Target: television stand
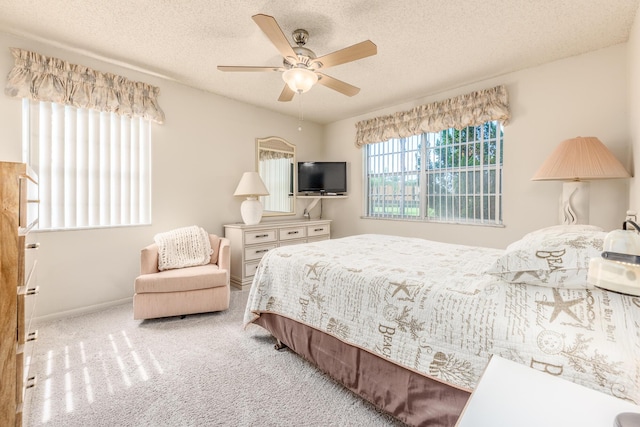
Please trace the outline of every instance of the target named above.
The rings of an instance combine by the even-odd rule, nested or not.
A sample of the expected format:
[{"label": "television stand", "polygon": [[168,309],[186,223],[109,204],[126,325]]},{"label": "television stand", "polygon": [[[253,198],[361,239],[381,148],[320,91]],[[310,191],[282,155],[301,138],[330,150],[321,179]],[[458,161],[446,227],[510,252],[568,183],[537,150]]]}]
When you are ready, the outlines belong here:
[{"label": "television stand", "polygon": [[301,195],[296,197],[299,199],[305,199],[309,200],[306,205],[304,211],[303,217],[307,219],[311,219],[310,218],[309,212],[316,206],[318,202],[324,199],[336,199],[347,198],[348,196],[343,194],[339,194],[335,193],[335,195],[328,195],[333,193],[324,193],[324,195]]}]

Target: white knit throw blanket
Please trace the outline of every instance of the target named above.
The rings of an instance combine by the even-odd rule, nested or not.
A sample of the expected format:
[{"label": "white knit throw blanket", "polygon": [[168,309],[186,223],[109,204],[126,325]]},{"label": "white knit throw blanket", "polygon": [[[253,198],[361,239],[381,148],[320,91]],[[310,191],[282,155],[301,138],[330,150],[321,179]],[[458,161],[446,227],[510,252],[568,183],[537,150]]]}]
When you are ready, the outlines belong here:
[{"label": "white knit throw blanket", "polygon": [[191,226],[160,233],[155,235],[154,240],[158,247],[158,269],[161,271],[170,269],[209,264],[211,255],[213,252],[210,244],[209,235],[203,228],[196,226]]}]

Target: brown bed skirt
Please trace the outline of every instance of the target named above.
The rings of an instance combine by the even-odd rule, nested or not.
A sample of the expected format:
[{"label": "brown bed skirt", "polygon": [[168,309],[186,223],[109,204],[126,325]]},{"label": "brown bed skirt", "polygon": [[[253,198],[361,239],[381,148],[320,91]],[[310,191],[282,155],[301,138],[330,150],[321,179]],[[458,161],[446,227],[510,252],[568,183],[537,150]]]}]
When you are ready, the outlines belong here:
[{"label": "brown bed skirt", "polygon": [[343,385],[377,407],[409,425],[420,426],[453,426],[459,417],[471,393],[444,384],[397,365],[357,347],[351,346],[325,333],[287,318],[270,313],[263,313],[254,323],[261,326],[296,353],[304,358]]}]

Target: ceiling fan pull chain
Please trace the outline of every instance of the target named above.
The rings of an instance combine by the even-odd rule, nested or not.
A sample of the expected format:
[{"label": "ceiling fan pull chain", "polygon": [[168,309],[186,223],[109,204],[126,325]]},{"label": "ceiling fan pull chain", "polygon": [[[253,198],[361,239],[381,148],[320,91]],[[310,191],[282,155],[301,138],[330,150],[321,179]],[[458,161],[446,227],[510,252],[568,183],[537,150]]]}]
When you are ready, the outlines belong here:
[{"label": "ceiling fan pull chain", "polygon": [[302,99],[303,97],[301,92],[298,96],[299,100],[299,122],[298,131],[302,131],[302,123],[304,119],[303,110],[303,103]]}]

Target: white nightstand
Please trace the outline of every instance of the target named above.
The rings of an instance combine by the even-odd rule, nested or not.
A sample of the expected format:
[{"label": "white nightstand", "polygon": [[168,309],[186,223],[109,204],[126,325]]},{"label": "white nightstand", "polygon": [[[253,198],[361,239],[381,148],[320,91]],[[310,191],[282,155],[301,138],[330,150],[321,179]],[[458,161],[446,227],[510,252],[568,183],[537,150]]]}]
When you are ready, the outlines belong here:
[{"label": "white nightstand", "polygon": [[468,402],[457,424],[458,427],[500,426],[537,427],[591,427],[613,427],[616,415],[622,412],[640,412],[640,406],[559,378],[497,356],[493,356]]}]

